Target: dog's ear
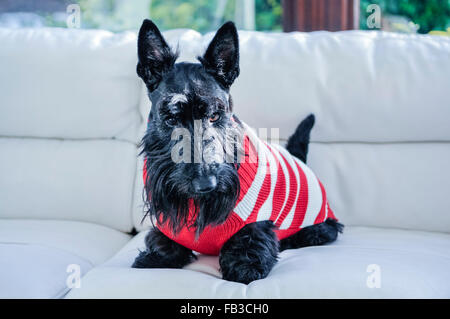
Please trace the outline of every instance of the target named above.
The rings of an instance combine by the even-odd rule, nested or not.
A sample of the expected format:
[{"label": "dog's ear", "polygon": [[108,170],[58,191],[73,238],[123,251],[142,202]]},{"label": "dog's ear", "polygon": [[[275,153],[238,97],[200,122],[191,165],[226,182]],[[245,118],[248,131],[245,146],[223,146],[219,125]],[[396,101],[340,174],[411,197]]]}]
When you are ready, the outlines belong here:
[{"label": "dog's ear", "polygon": [[163,74],[172,68],[177,58],[177,54],[172,52],[156,25],[151,20],[145,19],[143,22],[138,35],[138,56],[137,73],[143,80],[150,91],[153,91],[158,85],[162,78]]},{"label": "dog's ear", "polygon": [[203,57],[199,57],[199,60],[206,69],[208,73],[212,74],[221,85],[227,89],[231,86],[234,81],[238,76],[240,71],[239,66],[239,45],[238,34],[234,23],[230,21],[224,24],[217,32],[207,49]]}]

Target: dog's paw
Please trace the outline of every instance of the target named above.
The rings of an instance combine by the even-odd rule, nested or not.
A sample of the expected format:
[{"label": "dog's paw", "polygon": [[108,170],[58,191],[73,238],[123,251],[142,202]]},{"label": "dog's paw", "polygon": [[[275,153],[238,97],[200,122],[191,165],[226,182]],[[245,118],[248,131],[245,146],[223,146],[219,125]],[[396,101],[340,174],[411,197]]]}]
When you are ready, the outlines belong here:
[{"label": "dog's paw", "polygon": [[222,277],[224,280],[242,283],[244,284],[248,284],[253,281],[265,278],[269,274],[270,270],[269,268],[262,265],[248,264],[235,264],[231,267],[221,268],[222,273]]},{"label": "dog's paw", "polygon": [[155,252],[141,251],[137,257],[135,259],[132,265],[132,268],[166,268],[161,263],[161,256]]},{"label": "dog's paw", "polygon": [[221,268],[223,279],[247,284],[253,281],[267,277],[267,276],[277,261],[278,255],[278,241],[273,229],[273,222],[263,221],[246,225],[228,240],[222,248],[219,259],[219,263]]},{"label": "dog's paw", "polygon": [[173,256],[173,258],[169,258],[165,257],[158,253],[154,251],[149,251],[141,251],[133,263],[131,268],[181,268],[195,259],[195,257],[193,254],[182,256]]}]

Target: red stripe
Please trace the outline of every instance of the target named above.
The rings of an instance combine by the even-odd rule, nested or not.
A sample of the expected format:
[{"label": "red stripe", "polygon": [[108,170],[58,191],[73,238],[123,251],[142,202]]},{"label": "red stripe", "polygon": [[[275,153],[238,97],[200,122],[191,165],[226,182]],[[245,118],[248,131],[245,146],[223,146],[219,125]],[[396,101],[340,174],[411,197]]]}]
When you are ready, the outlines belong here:
[{"label": "red stripe", "polygon": [[304,172],[301,168],[299,164],[295,162],[300,178],[300,191],[296,206],[293,220],[290,227],[294,229],[299,229],[301,226],[305,217],[308,205],[308,184],[306,176]]},{"label": "red stripe", "polygon": [[321,209],[319,213],[314,222],[314,224],[322,223],[324,221],[325,217],[325,207],[327,202],[326,198],[326,194],[323,186],[321,182],[318,180],[322,194],[322,204]]},{"label": "red stripe", "polygon": [[286,194],[286,183],[285,176],[280,163],[273,150],[268,144],[267,147],[271,152],[275,160],[277,167],[277,178],[274,190],[272,205],[272,212],[269,220],[275,222],[280,212],[285,200]]},{"label": "red stripe", "polygon": [[280,226],[292,208],[296,198],[298,194],[297,191],[297,186],[298,186],[296,177],[294,172],[291,166],[282,154],[279,151],[279,153],[287,168],[289,175],[289,192],[287,201],[281,214],[278,218],[276,222],[276,226]]},{"label": "red stripe", "polygon": [[[147,167],[147,158],[144,158],[143,172],[143,176],[144,188],[145,190],[145,186],[147,183],[148,172]],[[150,191],[147,195],[146,193],[147,199],[148,200],[152,199],[151,198],[151,194]]]},{"label": "red stripe", "polygon": [[143,173],[143,177],[144,185],[146,184],[147,176],[147,158],[144,158]]}]

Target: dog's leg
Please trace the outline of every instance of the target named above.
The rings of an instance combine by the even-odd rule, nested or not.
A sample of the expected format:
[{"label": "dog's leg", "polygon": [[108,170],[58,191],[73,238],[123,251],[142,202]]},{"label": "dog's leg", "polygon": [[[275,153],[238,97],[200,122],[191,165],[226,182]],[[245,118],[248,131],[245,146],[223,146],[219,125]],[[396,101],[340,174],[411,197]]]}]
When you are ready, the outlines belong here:
[{"label": "dog's leg", "polygon": [[333,242],[337,239],[338,233],[342,233],[344,227],[345,226],[333,219],[328,218],[325,222],[318,224],[306,227],[302,229],[298,232],[291,236],[280,241],[280,251],[288,249],[292,249],[310,246],[322,245]]},{"label": "dog's leg", "polygon": [[269,221],[251,223],[245,226],[225,243],[220,252],[219,263],[222,271],[223,279],[247,284],[255,280],[265,278],[277,261],[278,251],[278,240],[273,230],[273,223]]},{"label": "dog's leg", "polygon": [[315,116],[312,114],[310,114],[299,124],[294,133],[288,140],[286,148],[290,153],[299,159],[306,164],[309,145],[310,139],[310,133],[315,122]]},{"label": "dog's leg", "polygon": [[196,258],[190,249],[183,247],[166,236],[159,230],[155,228],[149,231],[145,238],[146,250],[141,252],[136,258],[132,266],[134,268],[181,268],[195,260]]}]

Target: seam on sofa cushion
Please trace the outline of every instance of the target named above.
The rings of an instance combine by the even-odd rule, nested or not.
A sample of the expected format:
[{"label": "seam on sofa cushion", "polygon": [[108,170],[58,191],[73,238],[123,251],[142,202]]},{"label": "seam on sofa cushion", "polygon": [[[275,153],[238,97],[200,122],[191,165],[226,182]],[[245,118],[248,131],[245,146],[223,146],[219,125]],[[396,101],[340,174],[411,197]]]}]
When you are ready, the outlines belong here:
[{"label": "seam on sofa cushion", "polygon": [[126,139],[113,137],[104,137],[82,138],[76,138],[48,137],[42,136],[44,137],[36,136],[18,136],[0,135],[0,138],[13,139],[28,139],[45,140],[66,141],[99,141],[97,140],[104,141],[115,141],[127,143],[137,146],[140,144]]},{"label": "seam on sofa cushion", "polygon": [[[360,250],[370,250],[387,251],[391,251],[399,253],[410,254],[417,254],[434,256],[439,257],[450,260],[450,256],[443,255],[435,253],[432,253],[425,251],[406,250],[394,248],[389,248],[375,247],[367,246],[345,245],[334,245],[333,244],[326,246],[322,246],[306,247],[300,248],[301,250],[322,249],[331,249],[348,248],[352,248]],[[284,258],[294,257],[296,256],[288,256]]]},{"label": "seam on sofa cushion", "polygon": [[11,242],[0,241],[0,245],[19,245],[38,246],[53,249],[65,252],[68,254],[72,255],[84,261],[89,264],[92,268],[95,267],[96,264],[91,261],[90,260],[75,253],[69,250],[49,245],[45,245],[37,243],[33,243]]}]

